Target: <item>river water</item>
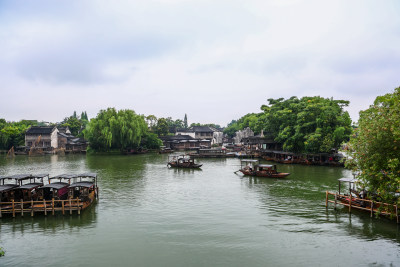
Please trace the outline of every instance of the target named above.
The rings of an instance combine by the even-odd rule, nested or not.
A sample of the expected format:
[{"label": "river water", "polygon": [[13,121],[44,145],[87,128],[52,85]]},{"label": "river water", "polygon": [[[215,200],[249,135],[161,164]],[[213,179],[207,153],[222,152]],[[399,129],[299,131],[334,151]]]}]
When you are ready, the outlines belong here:
[{"label": "river water", "polygon": [[337,178],[351,176],[350,172],[342,168],[294,165],[278,165],[278,170],[292,173],[286,179],[252,178],[233,173],[240,167],[240,160],[235,158],[225,159],[199,159],[204,164],[201,170],[168,169],[166,165],[168,155],[146,154],[131,156],[79,155],[31,157],[20,156],[13,159],[0,158],[0,175],[28,173],[48,173],[52,176],[65,173],[97,172],[100,190],[98,202],[80,215],[39,215],[0,219],[0,246],[5,249],[7,256],[0,258],[0,266],[215,266],[400,266],[400,228],[393,220],[370,218],[369,214],[355,211],[350,215],[345,208],[334,211],[333,207],[325,208],[325,191],[337,191]]}]

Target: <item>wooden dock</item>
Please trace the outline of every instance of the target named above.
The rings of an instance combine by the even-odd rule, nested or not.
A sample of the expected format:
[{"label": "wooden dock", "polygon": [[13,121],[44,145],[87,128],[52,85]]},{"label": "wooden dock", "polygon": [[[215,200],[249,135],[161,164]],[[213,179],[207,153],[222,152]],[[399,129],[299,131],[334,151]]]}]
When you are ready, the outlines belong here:
[{"label": "wooden dock", "polygon": [[64,215],[69,213],[71,216],[75,212],[79,215],[83,209],[90,205],[90,203],[82,202],[79,198],[73,199],[72,198],[65,200],[59,200],[51,199],[53,200],[33,201],[18,201],[4,202],[0,202],[0,219],[5,214],[12,214],[12,218],[19,214],[22,216],[25,214],[32,216],[37,213],[44,213],[44,215],[50,214],[55,215],[56,212],[60,212]]},{"label": "wooden dock", "polygon": [[326,191],[326,199],[325,203],[327,209],[329,203],[333,203],[336,210],[337,205],[342,205],[348,208],[350,214],[352,209],[356,209],[368,212],[370,213],[370,217],[372,217],[376,214],[392,217],[395,217],[398,224],[400,223],[400,219],[398,205],[396,205],[380,202],[374,201],[367,199],[358,198],[350,195],[345,195],[337,193],[333,193]]}]

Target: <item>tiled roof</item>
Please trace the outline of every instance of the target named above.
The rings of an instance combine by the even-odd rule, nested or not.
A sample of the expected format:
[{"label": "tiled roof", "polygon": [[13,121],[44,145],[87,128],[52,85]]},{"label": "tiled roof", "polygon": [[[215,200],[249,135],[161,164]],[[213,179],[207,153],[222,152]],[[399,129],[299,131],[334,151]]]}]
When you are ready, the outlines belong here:
[{"label": "tiled roof", "polygon": [[31,126],[26,132],[26,134],[51,134],[55,128],[54,126]]}]

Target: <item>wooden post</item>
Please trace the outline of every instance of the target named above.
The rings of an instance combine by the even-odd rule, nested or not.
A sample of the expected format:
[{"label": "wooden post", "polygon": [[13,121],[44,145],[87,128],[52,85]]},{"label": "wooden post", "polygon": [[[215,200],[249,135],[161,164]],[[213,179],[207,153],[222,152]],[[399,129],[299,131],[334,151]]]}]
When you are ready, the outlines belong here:
[{"label": "wooden post", "polygon": [[34,215],[34,204],[32,198],[31,200],[31,217],[35,216]]},{"label": "wooden post", "polygon": [[79,198],[77,198],[77,204],[78,210],[78,214],[80,214],[80,207],[79,202]]},{"label": "wooden post", "polygon": [[2,217],[1,204],[0,206],[0,219]]},{"label": "wooden post", "polygon": [[335,199],[334,208],[336,211],[337,201],[337,192],[335,192]]},{"label": "wooden post", "polygon": [[72,215],[72,207],[71,198],[69,198],[69,207],[70,215]]},{"label": "wooden post", "polygon": [[62,200],[62,214],[65,215],[64,206],[64,200]]},{"label": "wooden post", "polygon": [[370,216],[372,219],[373,215],[373,201],[371,201],[371,212]]},{"label": "wooden post", "polygon": [[352,196],[350,192],[350,196],[348,197],[350,197],[349,206],[349,213],[351,213],[352,200]]},{"label": "wooden post", "polygon": [[15,207],[14,198],[12,201],[12,212],[14,218],[15,216]]},{"label": "wooden post", "polygon": [[46,201],[47,200],[43,199],[44,211],[45,216],[47,216],[47,208]]},{"label": "wooden post", "polygon": [[56,214],[55,213],[54,204],[54,198],[52,198],[52,215]]},{"label": "wooden post", "polygon": [[23,199],[21,199],[21,215],[23,218],[24,210],[23,203]]},{"label": "wooden post", "polygon": [[397,223],[399,223],[399,218],[398,211],[398,207],[396,203],[395,207],[396,211],[396,215]]},{"label": "wooden post", "polygon": [[326,208],[328,208],[328,191],[326,191]]}]

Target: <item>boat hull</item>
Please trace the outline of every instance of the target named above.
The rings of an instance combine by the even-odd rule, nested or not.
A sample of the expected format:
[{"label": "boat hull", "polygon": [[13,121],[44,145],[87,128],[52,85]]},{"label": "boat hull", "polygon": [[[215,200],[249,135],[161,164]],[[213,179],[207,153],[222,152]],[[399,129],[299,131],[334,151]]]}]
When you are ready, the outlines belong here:
[{"label": "boat hull", "polygon": [[284,173],[280,172],[274,173],[264,172],[254,171],[244,170],[240,170],[244,175],[251,176],[261,177],[272,178],[284,178],[291,174],[289,173]]}]

